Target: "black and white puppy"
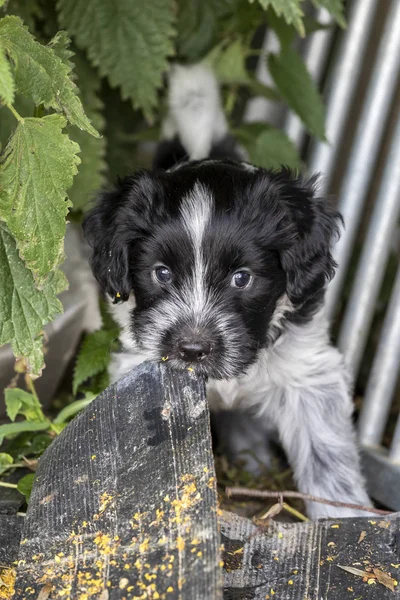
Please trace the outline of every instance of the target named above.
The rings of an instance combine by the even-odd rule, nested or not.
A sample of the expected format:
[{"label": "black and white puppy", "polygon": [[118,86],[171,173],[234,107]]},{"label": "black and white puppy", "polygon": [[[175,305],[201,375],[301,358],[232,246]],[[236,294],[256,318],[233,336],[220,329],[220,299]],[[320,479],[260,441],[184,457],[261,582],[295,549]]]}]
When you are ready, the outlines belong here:
[{"label": "black and white puppy", "polygon": [[[112,310],[122,329],[121,340],[124,352],[114,355],[110,374],[114,381],[144,360],[167,360],[176,369],[188,368],[207,375],[210,407],[219,410],[242,410],[256,414],[245,423],[254,425],[254,438],[259,440],[259,432],[275,430],[293,468],[299,490],[318,496],[365,505],[369,503],[360,471],[359,460],[352,422],[352,404],[347,376],[340,353],[331,346],[324,311],[324,291],[336,268],[330,249],[338,234],[342,218],[317,195],[316,178],[304,179],[285,169],[275,172],[245,164],[229,139],[215,79],[205,67],[199,66],[188,68],[176,67],[170,80],[170,113],[164,127],[164,140],[159,147],[154,171],[141,171],[118,182],[113,190],[103,193],[84,222],[84,233],[93,250],[91,265],[96,278],[110,298],[122,301]],[[309,503],[308,512],[312,517],[365,515],[354,510]],[[231,438],[231,446],[240,450],[243,443],[239,430]]]}]

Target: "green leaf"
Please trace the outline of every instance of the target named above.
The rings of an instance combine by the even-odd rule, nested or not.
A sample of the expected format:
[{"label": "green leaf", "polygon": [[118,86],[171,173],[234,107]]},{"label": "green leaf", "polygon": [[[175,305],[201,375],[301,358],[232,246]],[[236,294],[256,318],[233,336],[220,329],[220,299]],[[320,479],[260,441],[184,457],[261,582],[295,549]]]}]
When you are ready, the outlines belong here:
[{"label": "green leaf", "polygon": [[18,388],[5,388],[5,399],[7,414],[11,421],[14,421],[17,415],[20,414],[24,416],[28,420],[43,420],[45,419],[40,402],[34,395]]},{"label": "green leaf", "polygon": [[53,440],[47,433],[23,432],[16,435],[7,443],[7,450],[13,457],[15,461],[23,457],[33,456],[36,457],[42,454],[44,450],[48,447]]},{"label": "green leaf", "polygon": [[296,37],[296,30],[293,25],[289,25],[286,21],[279,17],[277,15],[275,11],[270,8],[267,12],[267,21],[268,25],[276,34],[279,40],[281,47],[290,46]]},{"label": "green leaf", "polygon": [[[254,164],[266,168],[276,169],[285,166],[295,169],[300,167],[301,163],[297,150],[293,144],[283,131],[273,128],[265,128],[265,123],[262,131],[260,124],[248,124],[254,126],[239,133],[238,137],[248,151],[250,160]],[[258,131],[256,137],[251,135],[251,128],[255,134]]]},{"label": "green leaf", "polygon": [[66,228],[65,220],[70,202],[66,200],[66,191],[72,184],[73,178],[77,171],[79,146],[61,132],[67,121],[60,115],[52,114],[39,119],[29,118],[19,123],[15,132],[9,141],[0,160],[0,218],[6,222],[17,242],[20,253],[40,284],[52,269],[64,259],[63,245]]},{"label": "green leaf", "polygon": [[221,25],[220,21],[225,20],[237,10],[237,2],[234,0],[178,0],[178,14],[177,29],[178,33],[177,42],[178,54],[188,59],[192,62],[200,60],[215,43],[219,34]]},{"label": "green leaf", "polygon": [[9,15],[15,15],[21,18],[24,23],[32,33],[35,29],[35,18],[42,20],[44,19],[43,8],[39,4],[40,0],[5,0],[6,4],[4,8],[5,12]]},{"label": "green leaf", "polygon": [[[271,7],[279,17],[283,17],[289,25],[293,24],[293,25],[301,36],[304,36],[305,32],[302,18],[305,15],[301,9],[300,5],[303,0],[258,0],[261,5],[265,10]],[[255,0],[250,0],[248,1],[252,2]]]},{"label": "green leaf", "polygon": [[14,434],[29,431],[29,432],[38,431],[44,431],[50,428],[51,422],[48,420],[44,421],[40,420],[36,421],[24,421],[13,423],[8,423],[0,426],[0,445],[4,438]]},{"label": "green leaf", "polygon": [[[17,123],[15,117],[7,107],[0,104],[0,151],[3,149],[11,135],[15,131]],[[31,99],[28,99],[20,95],[16,95],[14,100],[13,107],[20,115],[33,115],[35,107]]]},{"label": "green leaf", "polygon": [[249,83],[249,76],[246,70],[245,65],[246,50],[241,40],[238,39],[225,48],[221,44],[212,50],[208,56],[207,61],[213,68],[218,79],[221,83],[232,84],[245,84]]},{"label": "green leaf", "polygon": [[268,99],[274,101],[278,101],[282,99],[280,95],[274,88],[265,85],[255,79],[251,78],[248,83],[250,89],[254,95],[258,96],[262,96]]},{"label": "green leaf", "polygon": [[57,315],[62,312],[62,306],[56,295],[66,287],[66,280],[62,273],[58,271],[51,273],[45,282],[42,291],[36,288],[33,276],[20,257],[14,239],[5,223],[0,222],[0,278],[2,290],[0,297],[0,346],[6,343],[10,343],[16,357],[26,357],[28,371],[36,375],[40,374],[43,366],[42,333],[43,327]]},{"label": "green leaf", "polygon": [[27,475],[26,475],[19,480],[17,486],[18,491],[25,496],[26,500],[26,502],[29,502],[33,485],[35,479],[35,475],[36,474],[32,473]]},{"label": "green leaf", "polygon": [[174,35],[174,6],[172,0],[153,0],[149,2],[135,2],[128,0],[58,0],[57,4],[60,23],[73,35],[78,47],[87,50],[90,61],[97,67],[102,76],[107,76],[112,87],[121,86],[122,99],[131,98],[134,106],[142,108],[147,116],[151,115],[152,109],[158,104],[157,90],[162,84],[162,75],[168,68],[167,57],[173,54],[172,36]]},{"label": "green leaf", "polygon": [[0,475],[6,471],[13,463],[14,461],[13,457],[9,454],[5,453],[0,453]]},{"label": "green leaf", "polygon": [[90,392],[85,393],[85,398],[75,401],[63,408],[53,421],[54,424],[62,424],[66,422],[82,410],[95,399],[97,395]]},{"label": "green leaf", "polygon": [[13,76],[11,71],[10,64],[7,58],[3,48],[0,43],[0,100],[5,104],[9,105],[13,104],[15,91],[15,86]]},{"label": "green leaf", "polygon": [[280,93],[292,110],[297,113],[311,134],[325,140],[325,111],[322,99],[311,77],[303,60],[298,53],[288,47],[284,47],[279,55],[270,54],[268,58],[268,65],[270,73]]},{"label": "green leaf", "polygon": [[[105,154],[106,150],[106,141],[104,137],[96,138],[89,136],[75,127],[69,127],[69,135],[79,146],[81,150],[81,162],[78,168],[78,174],[74,179],[72,187],[69,191],[68,195],[73,205],[73,211],[84,209],[94,192],[101,188],[105,179],[104,174],[106,170]],[[76,64],[75,71],[78,77],[77,81],[80,91],[81,100],[90,119],[98,131],[103,133],[105,125],[105,120],[102,113],[103,103],[99,96],[101,81],[97,73],[79,52],[74,59]]]},{"label": "green leaf", "polygon": [[83,341],[77,359],[74,371],[73,382],[73,392],[76,393],[80,385],[90,377],[102,372],[107,368],[109,362],[112,343],[116,338],[116,330],[108,331],[101,329],[87,335]]},{"label": "green leaf", "polygon": [[344,0],[312,0],[314,5],[318,8],[326,8],[336,21],[342,28],[346,28],[346,21],[344,15]]},{"label": "green leaf", "polygon": [[43,104],[45,108],[54,108],[57,112],[62,112],[71,123],[95,136],[99,135],[85,114],[77,93],[77,89],[71,78],[71,65],[63,61],[52,48],[51,44],[58,46],[65,42],[65,34],[62,34],[63,40],[58,38],[47,46],[42,45],[32,36],[19,18],[14,16],[8,16],[0,20],[0,42],[15,65],[15,81],[18,92],[33,99],[36,106]]}]

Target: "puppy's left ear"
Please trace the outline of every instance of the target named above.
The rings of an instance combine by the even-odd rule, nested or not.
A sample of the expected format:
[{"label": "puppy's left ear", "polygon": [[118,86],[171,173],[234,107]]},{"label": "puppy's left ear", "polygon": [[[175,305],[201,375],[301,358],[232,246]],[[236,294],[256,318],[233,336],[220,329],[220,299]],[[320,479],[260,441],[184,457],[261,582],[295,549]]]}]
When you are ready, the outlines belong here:
[{"label": "puppy's left ear", "polygon": [[132,261],[132,254],[138,241],[147,235],[151,225],[153,209],[154,196],[157,192],[157,180],[149,172],[141,171],[136,174],[118,181],[111,190],[100,193],[94,206],[84,219],[83,228],[85,238],[92,248],[92,255],[90,261],[93,273],[103,290],[116,302],[127,301],[133,286]]},{"label": "puppy's left ear", "polygon": [[281,263],[286,273],[287,279],[287,293],[294,305],[299,305],[311,298],[324,289],[326,285],[334,276],[337,265],[334,260],[331,253],[332,246],[338,240],[343,222],[341,215],[331,207],[325,199],[317,196],[317,185],[318,175],[308,179],[295,177],[287,171],[282,173],[286,181],[281,181],[281,193],[284,197],[288,219],[291,224],[291,229],[294,235],[287,248],[281,251]]}]

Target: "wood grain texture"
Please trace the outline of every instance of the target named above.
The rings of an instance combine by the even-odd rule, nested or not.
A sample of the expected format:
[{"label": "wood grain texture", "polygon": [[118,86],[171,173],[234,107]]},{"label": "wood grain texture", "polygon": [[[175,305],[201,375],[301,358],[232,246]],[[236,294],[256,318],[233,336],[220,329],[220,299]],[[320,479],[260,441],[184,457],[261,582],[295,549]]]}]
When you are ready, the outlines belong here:
[{"label": "wood grain texture", "polygon": [[224,511],[221,517],[221,535],[224,548],[224,600],[393,600],[399,596],[400,591],[393,592],[374,580],[368,581],[342,570],[338,565],[355,567],[362,570],[377,568],[391,574],[393,579],[400,581],[400,521],[398,513],[388,517],[333,520],[322,520],[306,523],[287,524],[272,522],[262,530],[248,520]]},{"label": "wood grain texture", "polygon": [[216,489],[209,423],[209,413],[205,398],[204,382],[188,373],[173,373],[164,365],[144,364],[104,392],[63,431],[41,458],[20,545],[15,599],[37,598],[40,592],[50,598],[85,600],[89,598],[110,599],[217,599],[222,597],[222,587]]}]

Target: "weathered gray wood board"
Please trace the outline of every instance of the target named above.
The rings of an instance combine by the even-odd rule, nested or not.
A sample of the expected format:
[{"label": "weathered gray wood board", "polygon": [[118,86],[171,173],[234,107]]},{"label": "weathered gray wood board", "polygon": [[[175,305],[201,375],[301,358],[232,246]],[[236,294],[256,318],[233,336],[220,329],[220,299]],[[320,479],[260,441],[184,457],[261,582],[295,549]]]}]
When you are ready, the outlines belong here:
[{"label": "weathered gray wood board", "polygon": [[[257,528],[250,520],[225,512],[221,515],[221,535],[224,548],[224,600],[393,600],[400,595],[400,521],[398,513],[389,517],[366,518],[318,521],[307,523],[287,524],[271,522],[267,528]],[[394,592],[371,578],[369,583],[362,578],[342,570],[337,566],[354,567],[362,571],[368,568],[377,568],[391,574],[399,583]]]},{"label": "weathered gray wood board", "polygon": [[[399,517],[354,519],[288,525],[273,522],[261,530],[250,521],[218,510],[208,410],[203,382],[187,372],[174,374],[167,366],[145,364],[108,389],[68,426],[41,458],[19,548],[15,599],[64,600],[219,600],[222,596],[226,600],[385,600],[399,596],[399,585],[393,592],[376,581],[369,582],[340,569],[338,565],[362,570],[377,568],[400,581],[400,542]],[[19,526],[15,516],[5,517],[15,537],[10,552],[1,554],[7,564],[15,558]],[[10,543],[10,534],[0,533],[0,544]],[[224,546],[221,569],[221,541]]]},{"label": "weathered gray wood board", "polygon": [[85,600],[89,598],[112,599],[217,599],[222,597],[222,575],[220,567],[220,548],[216,509],[216,485],[204,383],[189,373],[174,373],[164,366],[146,363],[109,388],[67,427],[41,458],[21,540],[15,599],[36,599],[41,591],[43,597]]}]

